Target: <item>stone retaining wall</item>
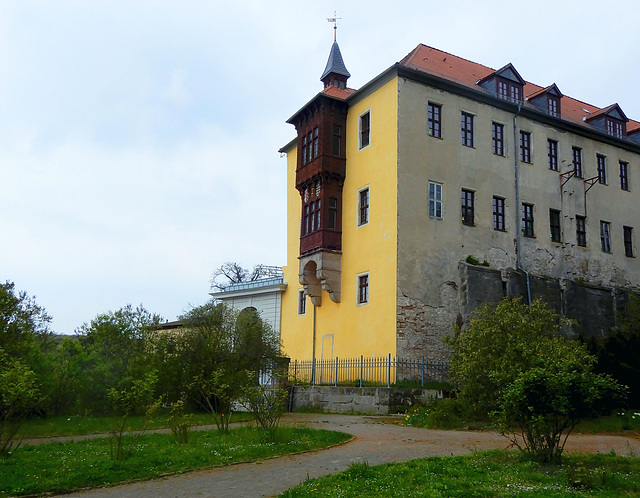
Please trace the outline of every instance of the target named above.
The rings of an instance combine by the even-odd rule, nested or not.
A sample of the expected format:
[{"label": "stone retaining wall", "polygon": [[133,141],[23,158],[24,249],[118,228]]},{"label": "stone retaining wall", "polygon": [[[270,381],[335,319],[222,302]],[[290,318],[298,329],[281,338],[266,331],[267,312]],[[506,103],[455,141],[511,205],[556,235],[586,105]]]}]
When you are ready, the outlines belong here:
[{"label": "stone retaining wall", "polygon": [[309,387],[293,386],[292,409],[305,408],[310,408],[332,413],[353,413],[383,415],[399,412],[416,404],[423,404],[431,399],[443,396],[443,392],[431,389],[390,388],[376,387],[308,386]]}]

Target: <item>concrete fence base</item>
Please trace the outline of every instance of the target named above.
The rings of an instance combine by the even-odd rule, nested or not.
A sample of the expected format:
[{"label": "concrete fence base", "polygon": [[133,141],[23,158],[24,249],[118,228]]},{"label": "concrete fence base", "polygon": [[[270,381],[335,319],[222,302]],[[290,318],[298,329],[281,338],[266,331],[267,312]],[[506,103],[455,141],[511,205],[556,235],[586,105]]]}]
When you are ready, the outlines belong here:
[{"label": "concrete fence base", "polygon": [[293,410],[301,408],[310,408],[332,413],[355,413],[385,415],[400,412],[416,404],[424,404],[433,399],[443,397],[443,391],[431,389],[423,389],[371,387],[311,386],[293,386],[291,409]]}]

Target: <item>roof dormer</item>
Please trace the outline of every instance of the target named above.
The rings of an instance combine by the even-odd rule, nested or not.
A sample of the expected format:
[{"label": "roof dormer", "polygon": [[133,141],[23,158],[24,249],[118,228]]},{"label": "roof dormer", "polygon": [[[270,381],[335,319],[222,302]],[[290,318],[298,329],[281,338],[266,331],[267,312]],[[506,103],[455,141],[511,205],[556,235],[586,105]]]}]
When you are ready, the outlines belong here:
[{"label": "roof dormer", "polygon": [[626,124],[629,120],[617,103],[615,103],[592,114],[584,120],[598,130],[611,136],[618,138],[622,138],[626,136]]},{"label": "roof dormer", "polygon": [[517,103],[523,102],[523,89],[525,82],[511,63],[509,63],[500,69],[488,75],[477,82],[481,87],[498,97],[502,99]]},{"label": "roof dormer", "polygon": [[338,45],[334,40],[325,69],[320,79],[323,83],[325,88],[332,86],[342,89],[346,89],[347,85],[347,79],[351,76],[345,65]]},{"label": "roof dormer", "polygon": [[563,96],[556,84],[553,84],[536,92],[535,92],[527,97],[526,100],[540,110],[554,117],[561,117],[561,99]]}]

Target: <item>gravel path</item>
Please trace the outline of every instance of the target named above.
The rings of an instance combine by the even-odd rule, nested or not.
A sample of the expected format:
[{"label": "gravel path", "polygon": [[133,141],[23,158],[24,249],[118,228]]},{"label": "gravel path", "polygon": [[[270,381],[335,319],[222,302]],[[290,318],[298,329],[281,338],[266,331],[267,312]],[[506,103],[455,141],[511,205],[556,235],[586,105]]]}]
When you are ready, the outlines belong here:
[{"label": "gravel path", "polygon": [[[445,456],[466,454],[476,450],[503,448],[507,446],[506,440],[497,434],[485,432],[447,431],[428,430],[394,425],[390,417],[381,417],[314,414],[290,414],[284,419],[286,424],[347,432],[355,436],[354,440],[338,447],[291,456],[280,457],[259,462],[240,464],[204,471],[196,471],[160,479],[74,493],[66,496],[77,497],[152,497],[156,498],[191,497],[260,497],[276,495],[308,478],[313,478],[337,472],[345,469],[354,462],[365,461],[372,465],[390,462],[399,462],[427,456]],[[613,450],[619,455],[640,455],[640,440],[617,436],[572,435],[567,444],[567,451],[591,453],[607,453]]]}]

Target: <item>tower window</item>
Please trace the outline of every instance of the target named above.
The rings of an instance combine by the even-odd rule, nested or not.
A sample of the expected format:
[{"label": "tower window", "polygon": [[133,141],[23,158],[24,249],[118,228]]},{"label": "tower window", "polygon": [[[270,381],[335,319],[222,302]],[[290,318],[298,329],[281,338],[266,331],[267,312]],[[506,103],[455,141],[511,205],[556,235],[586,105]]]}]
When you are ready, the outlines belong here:
[{"label": "tower window", "polygon": [[333,125],[333,133],[332,152],[334,156],[339,156],[341,149],[341,126],[337,125]]},{"label": "tower window", "polygon": [[328,229],[337,229],[337,198],[329,198],[328,203]]}]

